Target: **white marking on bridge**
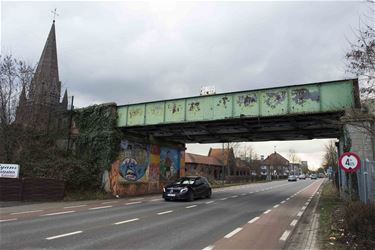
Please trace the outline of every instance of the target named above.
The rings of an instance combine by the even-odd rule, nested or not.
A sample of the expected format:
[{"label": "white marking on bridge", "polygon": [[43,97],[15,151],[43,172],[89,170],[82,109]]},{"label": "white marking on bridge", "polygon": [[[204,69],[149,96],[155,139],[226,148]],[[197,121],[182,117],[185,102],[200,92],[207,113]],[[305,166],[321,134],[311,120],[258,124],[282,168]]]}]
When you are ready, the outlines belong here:
[{"label": "white marking on bridge", "polygon": [[84,232],[82,231],[77,231],[69,233],[53,236],[45,238],[48,240],[56,239],[59,238],[73,235],[78,234]]}]

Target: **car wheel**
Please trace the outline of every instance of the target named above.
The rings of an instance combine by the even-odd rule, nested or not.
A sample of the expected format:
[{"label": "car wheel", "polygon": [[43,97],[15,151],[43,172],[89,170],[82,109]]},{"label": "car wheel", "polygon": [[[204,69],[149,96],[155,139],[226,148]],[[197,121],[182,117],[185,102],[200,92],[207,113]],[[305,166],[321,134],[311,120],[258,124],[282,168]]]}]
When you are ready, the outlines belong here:
[{"label": "car wheel", "polygon": [[190,191],[188,195],[188,201],[193,201],[194,199],[194,195],[192,191]]},{"label": "car wheel", "polygon": [[212,192],[210,189],[207,194],[206,198],[209,198],[207,199],[211,198]]},{"label": "car wheel", "polygon": [[164,198],[165,201],[171,201],[167,198]]}]

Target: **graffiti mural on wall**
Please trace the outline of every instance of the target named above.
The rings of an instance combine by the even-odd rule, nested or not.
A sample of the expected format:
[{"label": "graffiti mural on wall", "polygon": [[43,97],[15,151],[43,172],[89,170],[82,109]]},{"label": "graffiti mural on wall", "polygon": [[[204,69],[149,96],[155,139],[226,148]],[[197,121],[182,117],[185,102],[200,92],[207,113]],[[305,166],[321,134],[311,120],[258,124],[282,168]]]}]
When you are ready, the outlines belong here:
[{"label": "graffiti mural on wall", "polygon": [[121,151],[119,159],[120,163],[119,168],[119,175],[120,173],[119,180],[121,182],[133,182],[135,181],[140,182],[144,182],[148,180],[148,170],[150,159],[150,145],[144,145],[136,143],[130,143],[126,140],[121,141]]},{"label": "graffiti mural on wall", "polygon": [[165,180],[171,180],[175,179],[179,177],[180,165],[180,150],[162,147],[160,149],[160,179]]},{"label": "graffiti mural on wall", "polygon": [[160,159],[160,147],[156,145],[151,145],[150,165],[149,168],[149,181],[152,182],[157,182],[159,181],[160,167],[159,169]]}]

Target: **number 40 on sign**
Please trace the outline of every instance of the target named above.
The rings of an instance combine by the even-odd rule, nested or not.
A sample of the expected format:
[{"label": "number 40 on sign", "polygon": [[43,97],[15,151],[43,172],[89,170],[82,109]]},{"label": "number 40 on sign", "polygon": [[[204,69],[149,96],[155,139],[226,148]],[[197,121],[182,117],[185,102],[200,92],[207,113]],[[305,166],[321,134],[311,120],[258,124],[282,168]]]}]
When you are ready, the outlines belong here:
[{"label": "number 40 on sign", "polygon": [[360,167],[360,160],[359,156],[355,153],[351,152],[346,152],[339,157],[339,164],[342,170],[343,170],[346,172],[352,173],[357,171]]}]

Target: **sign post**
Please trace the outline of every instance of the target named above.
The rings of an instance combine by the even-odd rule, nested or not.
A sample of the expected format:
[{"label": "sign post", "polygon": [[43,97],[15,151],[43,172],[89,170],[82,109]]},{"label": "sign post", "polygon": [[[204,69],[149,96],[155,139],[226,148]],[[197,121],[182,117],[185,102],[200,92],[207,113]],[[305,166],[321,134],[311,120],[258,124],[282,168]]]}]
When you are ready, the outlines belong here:
[{"label": "sign post", "polygon": [[360,158],[356,153],[352,152],[345,152],[347,153],[343,153],[339,158],[339,165],[342,170],[348,173],[349,173],[349,197],[351,201],[352,199],[352,173],[356,172],[360,167],[361,164],[360,159]]}]

